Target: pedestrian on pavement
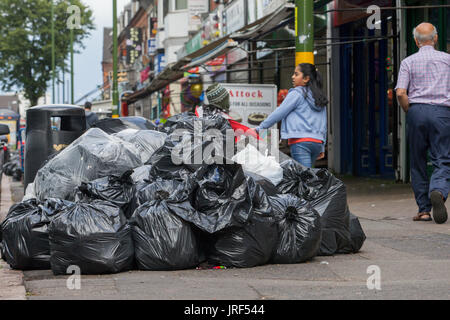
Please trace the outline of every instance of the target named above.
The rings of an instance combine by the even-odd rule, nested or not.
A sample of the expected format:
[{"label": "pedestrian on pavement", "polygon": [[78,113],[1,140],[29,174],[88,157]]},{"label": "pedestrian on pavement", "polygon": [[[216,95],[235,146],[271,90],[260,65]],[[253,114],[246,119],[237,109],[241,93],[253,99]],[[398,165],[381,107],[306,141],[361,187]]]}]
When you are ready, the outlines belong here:
[{"label": "pedestrian on pavement", "polygon": [[256,131],[269,128],[281,120],[281,139],[287,139],[291,152],[291,157],[302,165],[312,168],[316,160],[324,159],[325,146],[327,133],[327,108],[328,100],[323,91],[322,78],[315,65],[307,63],[302,63],[297,66],[292,77],[294,87],[289,90],[288,94],[279,107],[264,121],[256,129]]},{"label": "pedestrian on pavement", "polygon": [[[411,177],[412,185],[419,211],[413,219],[415,221],[431,221],[431,210],[435,222],[439,224],[446,222],[447,218],[447,211],[444,203],[447,199],[450,187],[450,54],[435,50],[434,46],[438,43],[438,36],[436,28],[431,23],[420,23],[413,31],[414,38],[419,51],[403,60],[400,68],[396,90],[399,103],[406,114],[410,154]],[[427,160],[428,152],[434,168],[430,181],[427,174]]]},{"label": "pedestrian on pavement", "polygon": [[93,124],[97,122],[99,120],[97,114],[91,111],[92,107],[92,103],[88,101],[87,101],[84,106],[85,110],[86,120],[86,129],[87,129],[91,128]]}]

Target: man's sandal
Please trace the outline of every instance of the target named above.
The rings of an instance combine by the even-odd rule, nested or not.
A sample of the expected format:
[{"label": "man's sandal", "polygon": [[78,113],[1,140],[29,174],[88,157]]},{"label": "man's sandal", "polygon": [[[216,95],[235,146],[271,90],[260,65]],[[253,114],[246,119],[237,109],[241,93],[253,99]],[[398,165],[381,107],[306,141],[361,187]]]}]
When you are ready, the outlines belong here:
[{"label": "man's sandal", "polygon": [[413,221],[432,221],[431,214],[429,213],[425,212],[423,213],[418,213],[413,219]]},{"label": "man's sandal", "polygon": [[435,190],[430,193],[430,198],[432,205],[432,211],[434,220],[437,224],[441,224],[446,222],[448,217],[447,211],[442,194],[438,191]]}]

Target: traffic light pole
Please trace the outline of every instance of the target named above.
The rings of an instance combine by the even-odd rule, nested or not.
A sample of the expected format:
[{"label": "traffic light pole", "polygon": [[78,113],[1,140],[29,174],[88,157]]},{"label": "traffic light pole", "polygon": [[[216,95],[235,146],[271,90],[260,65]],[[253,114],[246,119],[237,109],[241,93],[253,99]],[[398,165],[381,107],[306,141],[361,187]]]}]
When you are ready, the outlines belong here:
[{"label": "traffic light pole", "polygon": [[296,66],[302,63],[309,63],[314,64],[314,15],[313,17],[314,1],[312,0],[295,0],[295,13],[296,45]]}]

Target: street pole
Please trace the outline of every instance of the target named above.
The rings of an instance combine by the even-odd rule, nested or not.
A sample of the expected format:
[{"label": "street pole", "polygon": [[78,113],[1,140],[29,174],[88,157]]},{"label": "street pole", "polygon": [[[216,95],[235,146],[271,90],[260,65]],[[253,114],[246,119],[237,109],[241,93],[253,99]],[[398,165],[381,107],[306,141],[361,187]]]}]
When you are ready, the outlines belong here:
[{"label": "street pole", "polygon": [[119,108],[118,85],[118,79],[117,75],[118,69],[118,46],[117,13],[117,0],[113,0],[113,92],[112,90],[113,98],[113,107],[117,107],[113,112],[112,118],[119,117]]},{"label": "street pole", "polygon": [[62,82],[62,87],[63,91],[62,96],[62,103],[64,104],[66,103],[65,92],[66,94],[65,87],[65,60],[64,63],[63,71]]},{"label": "street pole", "polygon": [[52,103],[55,104],[55,53],[55,33],[54,12],[54,2],[55,1],[51,0],[51,40],[52,44],[51,44],[52,64]]},{"label": "street pole", "polygon": [[313,0],[295,0],[295,13],[296,45],[296,66],[302,63],[307,63],[314,64],[314,18],[313,14],[314,2]]},{"label": "street pole", "polygon": [[73,106],[74,102],[74,32],[73,27],[70,31],[71,50],[71,82],[70,80],[71,86],[71,103]]}]

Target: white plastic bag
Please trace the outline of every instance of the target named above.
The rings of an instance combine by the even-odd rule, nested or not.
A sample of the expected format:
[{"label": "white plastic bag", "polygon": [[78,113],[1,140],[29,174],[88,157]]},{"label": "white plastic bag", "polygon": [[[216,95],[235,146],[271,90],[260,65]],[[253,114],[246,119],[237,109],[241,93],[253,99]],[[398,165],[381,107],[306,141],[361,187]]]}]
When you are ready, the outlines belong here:
[{"label": "white plastic bag", "polygon": [[232,159],[235,162],[241,164],[244,170],[257,174],[264,177],[272,182],[275,186],[282,181],[283,175],[283,170],[278,162],[276,161],[274,156],[266,156],[259,152],[255,147],[250,144],[248,144],[245,149],[236,154]]}]

